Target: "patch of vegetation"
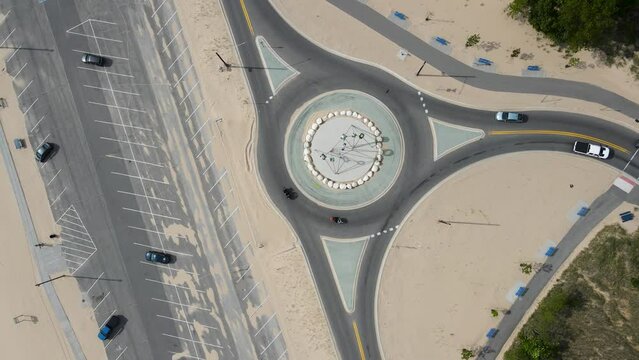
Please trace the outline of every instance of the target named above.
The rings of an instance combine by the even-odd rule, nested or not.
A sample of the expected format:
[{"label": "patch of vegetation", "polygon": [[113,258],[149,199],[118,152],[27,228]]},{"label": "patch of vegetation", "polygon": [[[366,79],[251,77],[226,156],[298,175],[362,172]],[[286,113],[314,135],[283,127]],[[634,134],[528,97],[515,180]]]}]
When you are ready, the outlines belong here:
[{"label": "patch of vegetation", "polygon": [[465,44],[466,47],[471,47],[476,45],[480,42],[481,38],[479,34],[473,34],[467,38],[467,40]]},{"label": "patch of vegetation", "polygon": [[550,291],[518,334],[510,349],[504,355],[504,360],[581,359],[603,358],[608,359],[639,359],[639,231],[629,235],[618,225],[606,227],[593,239],[591,243],[573,262],[563,274],[559,281]]},{"label": "patch of vegetation", "polygon": [[513,58],[519,57],[520,53],[521,53],[521,49],[519,48],[513,50],[510,56]]},{"label": "patch of vegetation", "polygon": [[609,64],[619,64],[632,59],[639,47],[639,0],[514,0],[509,5],[507,12],[512,17],[525,19],[538,31],[542,33],[552,41],[575,52],[582,49],[598,50],[602,55],[603,60]]}]

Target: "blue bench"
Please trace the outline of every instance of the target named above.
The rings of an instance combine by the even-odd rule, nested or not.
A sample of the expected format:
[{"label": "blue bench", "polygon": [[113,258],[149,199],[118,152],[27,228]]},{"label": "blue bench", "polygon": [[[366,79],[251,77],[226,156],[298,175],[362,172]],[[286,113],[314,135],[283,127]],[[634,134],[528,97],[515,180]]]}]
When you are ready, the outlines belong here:
[{"label": "blue bench", "polygon": [[541,67],[536,65],[531,65],[527,67],[527,70],[532,71],[540,71]]},{"label": "blue bench", "polygon": [[486,335],[487,338],[494,338],[499,331],[499,330],[495,328],[491,328]]},{"label": "blue bench", "polygon": [[441,44],[442,45],[446,46],[450,43],[447,40],[438,36],[439,37],[435,37],[435,41]]},{"label": "blue bench", "polygon": [[408,17],[404,14],[398,11],[394,11],[393,14],[396,17],[402,20],[406,20],[407,18]]},{"label": "blue bench", "polygon": [[483,65],[487,65],[489,66],[493,64],[493,62],[488,59],[482,58],[478,58],[477,61],[478,64]]},{"label": "blue bench", "polygon": [[553,256],[557,250],[557,249],[558,248],[550,246],[552,247],[549,247],[545,254],[545,256]]},{"label": "blue bench", "polygon": [[527,292],[527,288],[525,287],[519,287],[515,294],[517,297],[521,297]]},{"label": "blue bench", "polygon": [[634,219],[634,215],[632,212],[628,211],[625,212],[620,214],[620,215],[622,222],[626,222]]}]

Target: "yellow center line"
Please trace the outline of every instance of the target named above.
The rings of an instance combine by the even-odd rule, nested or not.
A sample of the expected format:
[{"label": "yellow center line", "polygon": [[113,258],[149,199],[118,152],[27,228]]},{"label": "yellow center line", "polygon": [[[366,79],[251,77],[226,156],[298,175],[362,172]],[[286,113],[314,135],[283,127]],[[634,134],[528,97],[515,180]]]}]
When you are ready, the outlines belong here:
[{"label": "yellow center line", "polygon": [[250,31],[251,35],[254,35],[254,32],[253,27],[250,18],[248,14],[247,8],[246,8],[244,0],[240,0],[240,2],[248,27]]},{"label": "yellow center line", "polygon": [[629,150],[623,147],[613,143],[606,141],[602,139],[583,134],[565,131],[551,130],[507,130],[503,131],[490,131],[488,135],[556,135],[561,136],[574,137],[595,142],[608,146],[616,150],[620,151],[624,153],[629,153]]},{"label": "yellow center line", "polygon": [[358,329],[358,327],[355,321],[353,321],[353,327],[357,342],[359,351],[360,353],[361,360],[366,360],[363,347]]}]

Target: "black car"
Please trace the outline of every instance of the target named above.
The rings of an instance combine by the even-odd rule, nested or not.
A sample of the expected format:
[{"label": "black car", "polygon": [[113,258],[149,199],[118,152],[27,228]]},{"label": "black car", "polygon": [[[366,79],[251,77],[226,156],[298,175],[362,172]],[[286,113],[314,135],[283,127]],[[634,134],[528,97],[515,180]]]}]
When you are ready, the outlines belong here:
[{"label": "black car", "polygon": [[82,55],[82,62],[86,64],[90,64],[99,66],[103,66],[105,62],[105,58],[97,55],[86,53]]},{"label": "black car", "polygon": [[145,254],[145,259],[150,262],[166,264],[170,263],[172,259],[171,255],[162,252],[154,251],[147,251]]},{"label": "black car", "polygon": [[40,162],[46,162],[49,158],[53,152],[54,148],[53,144],[46,142],[36,149],[35,155],[35,159]]}]

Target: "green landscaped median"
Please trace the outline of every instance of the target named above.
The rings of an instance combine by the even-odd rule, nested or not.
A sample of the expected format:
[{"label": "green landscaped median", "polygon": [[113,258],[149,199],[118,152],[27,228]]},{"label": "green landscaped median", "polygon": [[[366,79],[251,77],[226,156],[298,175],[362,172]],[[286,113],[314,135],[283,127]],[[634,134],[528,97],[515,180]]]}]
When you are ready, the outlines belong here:
[{"label": "green landscaped median", "polygon": [[557,283],[543,300],[519,333],[512,346],[505,354],[504,360],[546,359],[639,359],[639,231],[629,235],[620,225],[606,226],[592,241],[587,249],[582,252],[565,271]]}]

